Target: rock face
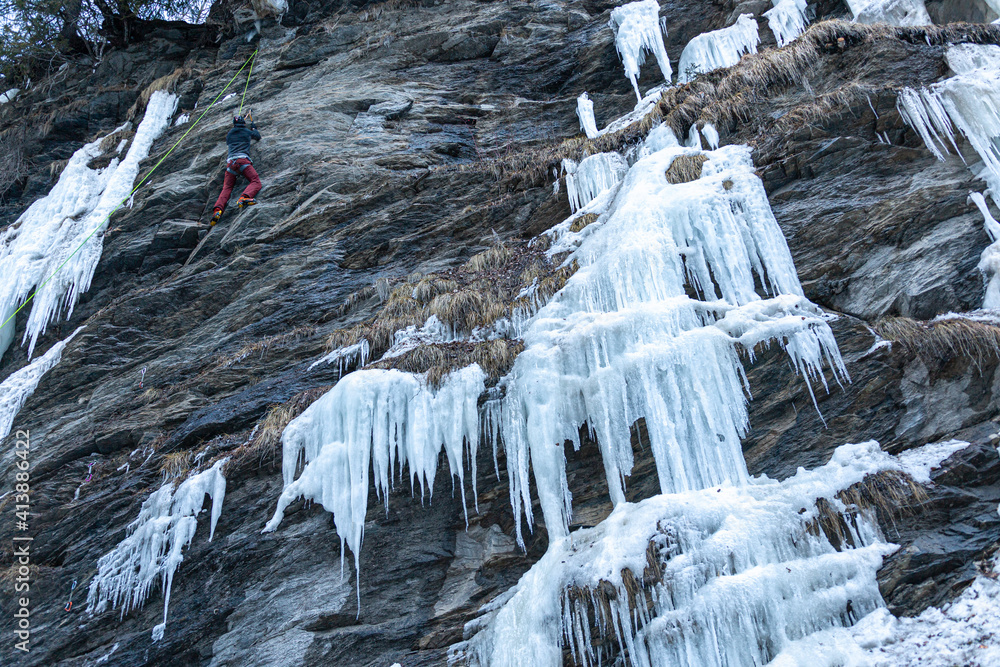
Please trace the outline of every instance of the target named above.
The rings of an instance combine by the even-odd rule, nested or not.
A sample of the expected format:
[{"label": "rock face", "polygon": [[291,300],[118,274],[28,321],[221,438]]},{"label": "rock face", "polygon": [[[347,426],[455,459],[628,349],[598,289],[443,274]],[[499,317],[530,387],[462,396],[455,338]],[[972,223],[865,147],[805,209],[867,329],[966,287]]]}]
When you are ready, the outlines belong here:
[{"label": "rock face", "polygon": [[[167,454],[229,451],[246,442],[271,408],[313,398],[339,379],[336,365],[312,367],[330,334],[372,317],[384,304],[372,287],[451,269],[500,240],[520,243],[568,216],[565,188],[552,190],[550,156],[575,149],[575,97],[589,91],[600,127],[635,104],[607,27],[612,1],[347,3],[294,0],[282,23],[266,18],[254,40],[216,28],[162,27],[131,48],[107,54],[100,63],[78,62],[0,108],[0,129],[25,125],[31,169],[1,204],[0,223],[9,224],[52,185],[61,159],[127,120],[144,87],[169,74],[189,122],[170,129],[154,147],[143,174],[192,129],[110,226],[94,283],[70,319],[52,327],[39,343],[40,351],[87,323],[19,414],[14,427],[32,432],[33,651],[23,655],[0,645],[2,664],[47,665],[439,665],[481,606],[511,586],[546,549],[544,525],[517,549],[503,463],[495,476],[491,453],[480,448],[477,508],[466,527],[460,500],[443,473],[436,478],[432,501],[422,503],[400,482],[385,505],[371,493],[359,574],[344,558],[328,512],[298,503],[290,507],[278,533],[260,534],[282,488],[276,445],[229,468],[225,506],[212,543],[201,524],[174,579],[164,639],[153,644],[149,632],[162,618],[162,592],[157,586],[144,607],[121,618],[116,610],[88,616],[82,599],[98,558],[120,542],[144,499],[165,481]],[[981,347],[937,355],[911,340],[875,347],[884,317],[922,319],[979,307],[983,283],[974,266],[989,240],[967,192],[984,189],[958,156],[938,163],[894,110],[897,89],[933,82],[946,74],[944,39],[914,33],[859,37],[858,28],[837,23],[822,28],[838,35],[783,80],[733,90],[718,71],[691,85],[682,137],[711,101],[720,109],[753,98],[738,121],[715,118],[723,143],[749,143],[809,298],[828,309],[853,382],[815,398],[776,353],[750,367],[752,432],[743,445],[751,473],[781,478],[823,463],[840,443],[877,439],[891,453],[954,436],[974,443],[936,471],[924,506],[882,528],[901,547],[879,574],[884,596],[894,613],[912,614],[956,596],[1000,539],[1000,462],[990,438],[1000,417],[1000,350]],[[241,101],[226,84],[254,49],[259,49],[246,99],[263,136],[252,157],[265,185],[257,206],[239,214],[232,207],[208,238],[206,224],[223,178],[226,130]],[[675,1],[661,3],[673,63],[692,36],[728,25],[752,3]],[[569,458],[577,525],[591,525],[611,511],[596,446],[588,442]],[[651,463],[640,454],[630,487],[631,501],[656,492]],[[0,566],[11,568],[12,522],[0,521]],[[25,349],[14,346],[0,362],[3,377],[27,364]],[[817,18],[843,18],[844,5],[819,2]],[[656,67],[648,64],[639,83],[644,90],[658,84]],[[0,458],[4,480],[14,479],[9,447]],[[72,612],[63,611],[73,580],[79,581]],[[945,20],[980,19],[933,7]],[[977,39],[1000,43],[1000,28]],[[192,128],[207,105],[221,94],[220,101]]]}]

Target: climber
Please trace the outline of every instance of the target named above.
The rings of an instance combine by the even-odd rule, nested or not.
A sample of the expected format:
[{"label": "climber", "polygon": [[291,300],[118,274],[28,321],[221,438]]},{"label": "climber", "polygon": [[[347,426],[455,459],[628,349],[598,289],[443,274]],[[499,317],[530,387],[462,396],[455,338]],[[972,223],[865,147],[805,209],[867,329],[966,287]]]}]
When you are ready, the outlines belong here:
[{"label": "climber", "polygon": [[253,166],[248,154],[252,139],[260,141],[261,137],[250,115],[250,124],[248,128],[244,116],[236,115],[233,120],[234,127],[228,132],[226,138],[228,153],[225,178],[222,191],[215,205],[210,225],[214,226],[219,220],[227,205],[236,182],[237,175],[243,175],[249,182],[236,204],[239,209],[256,204],[255,197],[263,186]]}]

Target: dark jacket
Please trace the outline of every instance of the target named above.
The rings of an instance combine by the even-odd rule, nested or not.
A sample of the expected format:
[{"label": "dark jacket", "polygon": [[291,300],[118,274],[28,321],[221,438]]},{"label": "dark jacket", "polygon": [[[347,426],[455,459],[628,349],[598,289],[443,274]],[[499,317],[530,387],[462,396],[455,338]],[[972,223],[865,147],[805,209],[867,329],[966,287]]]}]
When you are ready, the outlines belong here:
[{"label": "dark jacket", "polygon": [[227,161],[243,157],[249,159],[249,150],[251,143],[251,139],[260,141],[261,136],[253,123],[249,127],[243,126],[234,126],[227,134],[226,140],[228,148],[228,156]]}]

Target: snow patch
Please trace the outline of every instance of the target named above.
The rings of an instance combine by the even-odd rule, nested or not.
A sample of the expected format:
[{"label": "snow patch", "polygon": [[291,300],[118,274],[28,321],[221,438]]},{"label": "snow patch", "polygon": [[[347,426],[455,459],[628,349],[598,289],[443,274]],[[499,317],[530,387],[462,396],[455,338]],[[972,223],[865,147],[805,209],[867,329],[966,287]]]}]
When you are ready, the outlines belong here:
[{"label": "snow patch", "polygon": [[899,26],[924,26],[933,24],[924,5],[924,0],[846,0],[855,22],[868,24],[883,23]]},{"label": "snow patch", "polygon": [[968,447],[970,443],[954,439],[943,442],[927,444],[916,448],[905,451],[898,455],[898,459],[903,471],[907,473],[917,482],[923,484],[929,483],[931,479],[931,471],[937,468],[954,453]]}]

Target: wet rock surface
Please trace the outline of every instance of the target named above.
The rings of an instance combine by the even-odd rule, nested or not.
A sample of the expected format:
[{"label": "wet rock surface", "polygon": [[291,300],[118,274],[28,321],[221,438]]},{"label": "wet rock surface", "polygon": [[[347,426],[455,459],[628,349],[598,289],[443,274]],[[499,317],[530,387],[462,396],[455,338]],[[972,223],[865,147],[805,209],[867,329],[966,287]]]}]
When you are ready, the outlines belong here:
[{"label": "wet rock surface", "polygon": [[[516,546],[503,459],[496,475],[488,446],[478,451],[478,499],[438,473],[431,498],[400,482],[384,504],[372,491],[358,573],[323,508],[294,503],[277,533],[260,534],[281,490],[280,451],[230,470],[224,509],[212,543],[203,519],[175,577],[164,639],[151,643],[149,630],[163,619],[159,586],[138,612],[87,615],[82,599],[99,557],[118,544],[144,499],[164,482],[163,456],[171,452],[212,455],[238,447],[271,407],[338,381],[336,367],[308,367],[323,354],[326,335],[369,317],[381,306],[374,296],[345,313],[337,307],[372,283],[453,268],[500,238],[529,238],[569,215],[565,192],[502,170],[496,164],[578,135],[574,98],[589,90],[600,127],[635,104],[606,26],[612,2],[293,3],[282,25],[269,18],[252,44],[239,35],[163,31],[98,63],[77,63],[0,110],[0,128],[53,116],[48,132],[28,133],[32,168],[17,195],[0,204],[0,223],[9,224],[56,181],[49,165],[125,121],[144,86],[181,68],[176,89],[190,124],[173,127],[156,143],[142,173],[153,167],[259,46],[247,99],[263,136],[252,157],[265,185],[256,208],[228,213],[208,237],[207,220],[223,179],[225,131],[240,102],[231,87],[110,225],[95,281],[69,320],[49,327],[40,351],[86,324],[19,414],[14,426],[33,434],[34,644],[26,657],[0,646],[0,663],[34,665],[331,665],[439,665],[481,605],[510,587],[546,548],[544,525],[526,537],[526,553]],[[886,40],[823,55],[801,79],[757,92],[753,114],[738,126],[719,127],[723,143],[749,142],[809,298],[828,309],[853,382],[814,395],[775,350],[749,365],[751,431],[743,446],[751,473],[781,478],[826,462],[836,445],[875,439],[892,452],[955,436],[974,442],[935,473],[924,508],[882,529],[900,548],[879,573],[884,595],[894,613],[912,614],[957,595],[1000,538],[997,508],[1000,464],[990,438],[1000,414],[998,358],[916,356],[901,345],[877,346],[872,327],[886,315],[923,319],[979,306],[983,285],[974,265],[989,240],[967,193],[984,189],[958,157],[937,162],[895,112],[895,89],[932,82],[946,74],[942,46]],[[593,525],[611,511],[597,447],[586,441],[569,459],[577,526]],[[663,2],[671,61],[696,34],[726,25],[738,3]],[[858,81],[872,90],[807,122],[789,124],[789,114]],[[655,474],[636,428],[637,467],[628,486],[631,501],[655,493]],[[0,362],[3,377],[26,364],[25,349],[14,346]],[[820,3],[820,17],[844,16],[841,3]],[[80,581],[72,613],[62,611],[73,579]],[[649,65],[639,83],[644,90],[660,82]],[[10,448],[0,458],[4,479],[10,478]],[[2,521],[0,543],[10,544],[11,524]],[[467,527],[459,492],[471,509]]]}]

